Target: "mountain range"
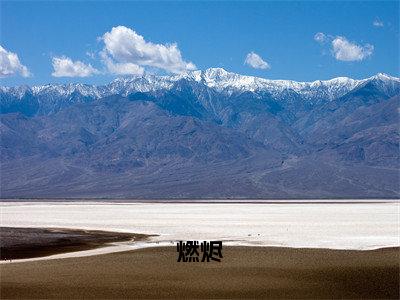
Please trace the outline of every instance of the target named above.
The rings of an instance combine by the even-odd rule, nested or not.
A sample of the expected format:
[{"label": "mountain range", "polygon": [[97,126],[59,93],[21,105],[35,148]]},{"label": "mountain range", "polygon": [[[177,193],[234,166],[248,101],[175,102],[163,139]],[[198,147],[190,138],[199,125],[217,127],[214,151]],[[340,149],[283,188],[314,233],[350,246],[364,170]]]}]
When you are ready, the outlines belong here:
[{"label": "mountain range", "polygon": [[232,73],[218,67],[202,71],[193,71],[181,75],[163,76],[148,75],[133,77],[119,78],[106,85],[99,86],[79,84],[7,87],[0,87],[1,125],[1,198],[8,198],[193,198],[288,198],[396,198],[400,197],[399,178],[399,119],[400,79],[383,74],[360,80],[343,77],[325,81],[299,82],[284,80],[271,80]]}]

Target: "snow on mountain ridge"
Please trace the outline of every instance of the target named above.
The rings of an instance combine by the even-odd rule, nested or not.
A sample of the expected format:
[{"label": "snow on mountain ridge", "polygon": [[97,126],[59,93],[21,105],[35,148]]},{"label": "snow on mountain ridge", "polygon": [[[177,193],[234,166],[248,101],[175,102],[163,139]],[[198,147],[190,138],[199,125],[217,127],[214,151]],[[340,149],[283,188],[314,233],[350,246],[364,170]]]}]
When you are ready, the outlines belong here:
[{"label": "snow on mountain ridge", "polygon": [[[162,89],[170,89],[178,80],[187,80],[202,83],[208,87],[218,90],[220,92],[235,92],[239,91],[262,92],[264,91],[269,92],[275,96],[286,90],[291,90],[305,96],[314,97],[319,94],[324,97],[331,99],[335,98],[353,89],[359,85],[371,80],[378,79],[388,81],[395,81],[400,82],[399,78],[380,73],[374,76],[364,79],[358,80],[346,77],[339,77],[328,80],[318,80],[310,82],[300,82],[289,80],[272,80],[258,77],[243,75],[226,71],[222,68],[210,68],[204,71],[191,71],[179,75],[165,76],[146,75],[138,77],[120,78],[113,81],[111,85],[116,82],[123,82],[131,87],[131,91],[152,91]],[[143,85],[137,85],[140,80]]]},{"label": "snow on mountain ridge", "polygon": [[139,76],[134,76],[118,78],[106,85],[99,86],[83,84],[50,84],[39,86],[0,87],[1,93],[8,93],[20,99],[29,91],[34,95],[51,94],[58,96],[68,97],[76,92],[88,97],[99,98],[115,94],[119,94],[125,96],[133,92],[151,92],[171,89],[175,83],[181,80],[186,80],[196,82],[221,92],[231,93],[236,92],[268,92],[275,96],[285,91],[293,91],[307,97],[320,97],[329,99],[333,99],[346,93],[364,83],[373,80],[379,80],[385,83],[400,83],[400,78],[394,77],[381,73],[365,79],[358,80],[346,77],[339,77],[328,80],[318,80],[310,82],[300,82],[289,80],[274,80],[228,72],[222,68],[210,68],[204,71],[190,71],[179,75],[161,76],[146,74]]}]

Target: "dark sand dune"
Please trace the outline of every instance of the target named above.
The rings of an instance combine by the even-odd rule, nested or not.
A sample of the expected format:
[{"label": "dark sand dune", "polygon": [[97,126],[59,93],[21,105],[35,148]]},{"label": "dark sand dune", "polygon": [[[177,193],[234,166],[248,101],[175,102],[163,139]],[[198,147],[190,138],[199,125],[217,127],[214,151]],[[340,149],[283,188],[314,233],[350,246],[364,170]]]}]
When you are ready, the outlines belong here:
[{"label": "dark sand dune", "polygon": [[126,241],[142,240],[149,236],[141,234],[115,232],[111,232],[95,230],[87,230],[56,228],[28,228],[0,227],[0,259],[3,260],[39,257],[68,252],[87,250],[104,246],[110,243]]},{"label": "dark sand dune", "polygon": [[221,263],[176,263],[177,256],[176,247],[163,247],[87,257],[6,264],[1,264],[1,298],[158,298],[331,298],[374,298],[397,299],[399,295],[399,248],[391,248],[369,251],[361,251],[249,247],[224,247],[223,252],[224,257]]}]

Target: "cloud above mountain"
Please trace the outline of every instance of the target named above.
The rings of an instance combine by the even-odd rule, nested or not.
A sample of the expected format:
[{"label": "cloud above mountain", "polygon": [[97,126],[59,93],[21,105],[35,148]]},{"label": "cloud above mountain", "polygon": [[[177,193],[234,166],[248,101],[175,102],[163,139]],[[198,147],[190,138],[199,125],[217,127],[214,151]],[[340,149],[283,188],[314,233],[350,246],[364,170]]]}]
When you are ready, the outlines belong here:
[{"label": "cloud above mountain", "polygon": [[21,75],[23,77],[29,77],[31,74],[26,66],[25,66],[21,63],[17,54],[7,50],[1,46],[0,47],[0,77],[8,77],[17,75]]},{"label": "cloud above mountain", "polygon": [[144,73],[144,68],[134,63],[130,63],[130,62],[123,63],[115,62],[105,51],[101,51],[100,56],[107,69],[108,72],[117,75],[143,75]]},{"label": "cloud above mountain", "polygon": [[326,41],[327,37],[324,33],[320,32],[316,33],[314,36],[314,40],[318,42],[319,43],[324,43]]},{"label": "cloud above mountain", "polygon": [[372,25],[375,27],[384,27],[384,23],[379,19],[377,18],[373,21]]},{"label": "cloud above mountain", "polygon": [[338,36],[332,40],[332,49],[334,56],[337,60],[344,61],[361,61],[372,55],[374,48],[371,44],[359,45],[349,41],[344,37]]},{"label": "cloud above mountain", "polygon": [[349,41],[346,37],[342,36],[335,36],[327,35],[321,32],[319,32],[314,35],[314,40],[324,47],[330,44],[331,48],[330,50],[333,56],[336,60],[349,62],[352,61],[361,61],[371,56],[374,50],[374,46],[368,43],[363,45],[358,44],[355,42]]},{"label": "cloud above mountain", "polygon": [[254,52],[249,52],[251,53],[248,53],[245,59],[245,64],[253,68],[258,69],[269,69],[271,68],[269,64],[259,55]]},{"label": "cloud above mountain", "polygon": [[86,64],[80,61],[72,61],[70,58],[63,56],[59,57],[52,57],[52,63],[54,71],[51,76],[58,77],[89,77],[100,72],[89,64]]},{"label": "cloud above mountain", "polygon": [[157,68],[172,73],[178,74],[187,71],[196,69],[196,67],[192,62],[188,62],[183,59],[181,52],[176,43],[168,44],[157,44],[147,41],[140,35],[130,28],[123,26],[112,27],[111,32],[107,32],[100,38],[104,43],[104,48],[101,54],[103,61],[110,72],[118,74],[138,74],[143,73],[143,68],[148,67]]}]

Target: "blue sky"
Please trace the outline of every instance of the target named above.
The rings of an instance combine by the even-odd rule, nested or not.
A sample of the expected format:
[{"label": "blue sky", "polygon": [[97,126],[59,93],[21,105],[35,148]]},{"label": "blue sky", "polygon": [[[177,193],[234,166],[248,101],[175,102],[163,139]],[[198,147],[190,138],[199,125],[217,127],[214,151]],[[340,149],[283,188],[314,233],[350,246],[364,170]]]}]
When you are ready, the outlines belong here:
[{"label": "blue sky", "polygon": [[101,84],[106,83],[117,77],[132,74],[150,73],[165,74],[212,67],[222,67],[229,71],[273,79],[288,79],[307,81],[344,76],[356,78],[365,78],[381,72],[399,77],[399,5],[397,1],[365,2],[334,2],[320,1],[288,2],[138,2],[92,1],[88,2],[68,1],[39,2],[1,1],[1,21],[0,35],[1,55],[0,72],[2,85],[36,84],[78,82]]}]

